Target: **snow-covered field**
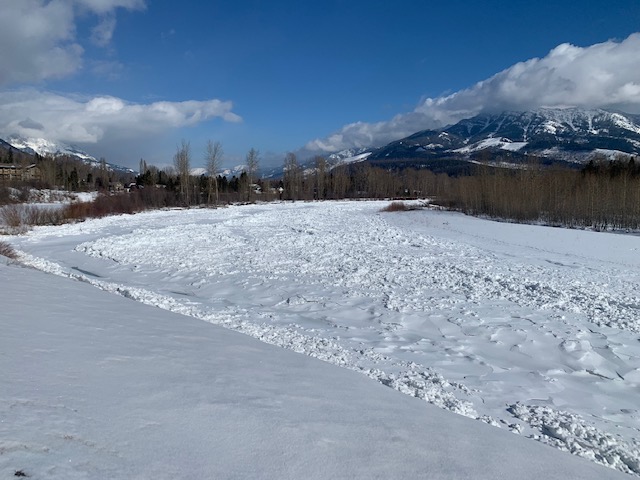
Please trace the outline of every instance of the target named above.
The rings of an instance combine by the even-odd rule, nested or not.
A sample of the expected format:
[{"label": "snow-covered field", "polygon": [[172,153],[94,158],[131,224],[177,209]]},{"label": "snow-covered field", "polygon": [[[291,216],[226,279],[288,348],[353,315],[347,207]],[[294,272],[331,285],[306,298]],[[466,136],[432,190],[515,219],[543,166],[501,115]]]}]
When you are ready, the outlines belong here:
[{"label": "snow-covered field", "polygon": [[[77,279],[146,304],[192,316],[358,372],[384,385],[446,409],[540,441],[628,473],[640,474],[640,393],[640,255],[640,237],[499,223],[443,212],[426,210],[397,213],[380,213],[385,202],[325,202],[244,206],[213,210],[166,211],[108,218],[55,228],[41,227],[24,236],[9,238],[27,264],[48,272]],[[406,400],[396,393],[400,406]]]}]

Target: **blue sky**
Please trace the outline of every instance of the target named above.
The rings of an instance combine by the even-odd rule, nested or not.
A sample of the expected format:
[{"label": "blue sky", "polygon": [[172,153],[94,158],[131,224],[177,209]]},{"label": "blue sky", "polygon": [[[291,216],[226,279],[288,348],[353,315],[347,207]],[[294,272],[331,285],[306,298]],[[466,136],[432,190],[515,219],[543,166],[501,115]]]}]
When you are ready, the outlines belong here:
[{"label": "blue sky", "polygon": [[285,153],[292,150],[302,157],[352,147],[379,145],[424,128],[434,128],[491,108],[519,109],[565,104],[640,112],[640,35],[640,0],[528,2],[518,1],[382,1],[336,0],[317,2],[282,1],[58,0],[2,0],[0,7],[0,58],[6,67],[0,74],[0,137],[16,133],[75,144],[114,163],[137,167],[140,157],[158,165],[170,164],[177,145],[183,138],[191,142],[195,165],[200,164],[205,142],[210,139],[222,142],[227,165],[238,164],[252,146],[260,151],[263,164],[281,163]]}]

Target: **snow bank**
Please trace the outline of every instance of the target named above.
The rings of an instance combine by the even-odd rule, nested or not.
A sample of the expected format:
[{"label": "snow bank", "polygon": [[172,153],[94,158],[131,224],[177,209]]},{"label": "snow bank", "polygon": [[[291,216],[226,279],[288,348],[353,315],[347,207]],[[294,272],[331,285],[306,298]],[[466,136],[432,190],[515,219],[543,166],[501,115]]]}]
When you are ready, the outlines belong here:
[{"label": "snow bank", "polygon": [[135,478],[285,478],[441,478],[603,479],[623,478],[619,473],[488,426],[408,398],[352,372],[201,322],[115,296],[89,286],[0,261],[0,301],[2,305],[0,347],[2,366],[0,372],[0,476],[13,479],[18,473],[31,478],[63,479],[90,478],[128,479]]}]

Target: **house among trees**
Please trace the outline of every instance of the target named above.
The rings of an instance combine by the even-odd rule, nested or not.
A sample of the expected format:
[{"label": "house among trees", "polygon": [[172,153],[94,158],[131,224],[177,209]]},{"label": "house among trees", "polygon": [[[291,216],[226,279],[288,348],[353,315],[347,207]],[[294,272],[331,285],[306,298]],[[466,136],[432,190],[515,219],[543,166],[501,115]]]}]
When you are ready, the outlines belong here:
[{"label": "house among trees", "polygon": [[110,182],[109,185],[109,192],[112,193],[124,193],[125,191],[125,185],[121,182],[117,181],[115,182]]},{"label": "house among trees", "polygon": [[20,180],[24,181],[29,180],[40,180],[42,176],[42,173],[39,167],[35,164],[26,165],[4,164],[0,164],[0,179],[5,180]]}]

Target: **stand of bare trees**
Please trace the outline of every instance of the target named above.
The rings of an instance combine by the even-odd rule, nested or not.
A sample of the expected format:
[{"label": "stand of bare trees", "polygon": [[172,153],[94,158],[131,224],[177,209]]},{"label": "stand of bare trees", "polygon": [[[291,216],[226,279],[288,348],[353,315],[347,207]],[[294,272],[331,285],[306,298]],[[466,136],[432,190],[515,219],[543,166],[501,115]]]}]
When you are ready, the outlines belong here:
[{"label": "stand of bare trees", "polygon": [[87,163],[77,158],[69,156],[41,156],[37,154],[26,160],[24,156],[19,163],[13,162],[16,167],[25,171],[28,166],[35,165],[35,168],[28,177],[21,175],[8,176],[0,174],[0,186],[18,188],[24,187],[58,189],[75,192],[80,191],[108,191],[111,184],[118,183],[124,185],[133,181],[134,174],[124,171],[109,170],[105,158],[100,159],[98,165]]},{"label": "stand of bare trees", "polygon": [[447,206],[475,215],[482,215],[518,222],[539,222],[551,225],[600,229],[640,229],[640,169],[634,161],[618,160],[610,162],[592,162],[581,171],[555,168],[542,168],[532,163],[518,171],[481,166],[474,175],[452,179],[446,193],[441,198]]},{"label": "stand of bare trees", "polygon": [[191,153],[190,143],[182,139],[181,145],[177,147],[177,150],[174,156],[174,165],[178,178],[180,199],[184,205],[190,205],[190,185]]},{"label": "stand of bare trees", "polygon": [[283,172],[283,178],[284,198],[290,200],[297,200],[302,198],[302,172],[296,156],[294,153],[288,152],[285,157]]}]

